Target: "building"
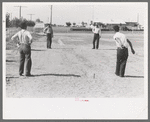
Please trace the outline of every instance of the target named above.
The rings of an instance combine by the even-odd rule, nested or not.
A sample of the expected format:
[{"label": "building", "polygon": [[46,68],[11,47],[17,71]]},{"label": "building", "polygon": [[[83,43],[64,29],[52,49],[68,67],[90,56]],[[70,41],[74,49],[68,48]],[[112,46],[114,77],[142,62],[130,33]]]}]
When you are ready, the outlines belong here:
[{"label": "building", "polygon": [[113,28],[116,24],[117,25],[120,27],[120,30],[128,31],[127,30],[129,31],[134,30],[141,30],[144,28],[137,22],[127,22],[120,20],[111,20],[109,21],[95,21],[92,23],[99,23],[100,24],[102,29],[109,30],[113,30]]},{"label": "building", "polygon": [[102,29],[109,30],[113,30],[113,26],[118,25],[122,31],[124,27],[125,29],[126,23],[124,21],[120,20],[102,20],[104,21],[100,20],[102,21],[95,21],[92,23],[99,23],[100,24]]},{"label": "building", "polygon": [[43,32],[44,27],[45,27],[44,23],[36,23],[34,27],[34,32],[37,33]]},{"label": "building", "polygon": [[138,22],[126,22],[126,27],[132,30],[140,30],[140,26]]}]

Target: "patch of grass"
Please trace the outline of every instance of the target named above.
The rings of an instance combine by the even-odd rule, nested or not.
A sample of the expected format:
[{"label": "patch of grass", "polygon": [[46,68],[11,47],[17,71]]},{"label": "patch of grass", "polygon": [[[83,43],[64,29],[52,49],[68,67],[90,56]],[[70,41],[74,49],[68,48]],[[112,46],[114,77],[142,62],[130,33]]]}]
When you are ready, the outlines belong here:
[{"label": "patch of grass", "polygon": [[18,30],[17,28],[9,28],[8,30],[7,28],[6,37],[6,50],[12,50],[18,47],[16,45],[18,41],[16,40],[12,41],[11,38]]},{"label": "patch of grass", "polygon": [[42,36],[46,36],[44,35],[39,35],[35,33],[31,33],[33,40],[34,41],[38,41],[40,37],[41,38]]}]

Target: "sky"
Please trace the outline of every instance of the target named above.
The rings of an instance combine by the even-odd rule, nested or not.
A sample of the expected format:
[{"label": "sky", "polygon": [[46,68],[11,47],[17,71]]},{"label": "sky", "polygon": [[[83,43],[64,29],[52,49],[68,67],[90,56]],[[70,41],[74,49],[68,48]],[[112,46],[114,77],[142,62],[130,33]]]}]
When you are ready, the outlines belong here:
[{"label": "sky", "polygon": [[28,14],[33,14],[32,16],[32,20],[34,21],[39,18],[39,19],[45,23],[50,22],[50,18],[51,12],[50,6],[52,5],[52,24],[63,25],[67,22],[69,22],[79,24],[83,21],[84,22],[90,23],[90,21],[110,22],[111,20],[116,21],[135,22],[139,21],[140,24],[143,25],[146,18],[147,12],[148,10],[147,3],[141,2],[143,3],[137,2],[129,2],[121,3],[123,2],[117,3],[114,2],[110,3],[107,2],[103,3],[102,2],[96,3],[91,3],[86,2],[82,3],[78,2],[74,3],[70,3],[66,2],[60,3],[42,2],[38,3],[24,3],[14,2],[10,3],[6,2],[8,3],[3,3],[3,9],[4,14],[9,13],[11,13],[11,18],[15,17],[19,18],[19,7],[15,7],[18,6],[23,6],[21,10],[21,15],[28,20],[30,20],[31,15]]}]

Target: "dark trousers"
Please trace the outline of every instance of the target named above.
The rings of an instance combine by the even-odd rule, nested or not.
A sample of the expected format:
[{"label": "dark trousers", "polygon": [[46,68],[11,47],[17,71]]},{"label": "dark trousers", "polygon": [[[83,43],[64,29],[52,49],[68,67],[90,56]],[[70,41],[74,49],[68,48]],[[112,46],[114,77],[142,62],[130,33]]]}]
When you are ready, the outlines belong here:
[{"label": "dark trousers", "polygon": [[30,75],[31,67],[32,63],[31,58],[31,49],[30,45],[22,44],[20,46],[20,51],[19,49],[20,55],[20,63],[19,70],[19,74],[22,74],[24,71],[24,64],[25,66],[25,75]]},{"label": "dark trousers", "polygon": [[116,69],[116,73],[115,71],[116,75],[123,77],[124,77],[125,70],[126,64],[128,57],[128,49],[127,48],[123,48],[123,49],[118,48],[117,51],[117,56]]},{"label": "dark trousers", "polygon": [[[93,47],[95,50],[95,43],[96,43],[96,47],[98,50],[99,46],[99,34],[94,34],[93,43]],[[95,42],[97,41],[97,43]]]},{"label": "dark trousers", "polygon": [[51,48],[52,40],[51,34],[49,33],[47,33],[47,48]]}]

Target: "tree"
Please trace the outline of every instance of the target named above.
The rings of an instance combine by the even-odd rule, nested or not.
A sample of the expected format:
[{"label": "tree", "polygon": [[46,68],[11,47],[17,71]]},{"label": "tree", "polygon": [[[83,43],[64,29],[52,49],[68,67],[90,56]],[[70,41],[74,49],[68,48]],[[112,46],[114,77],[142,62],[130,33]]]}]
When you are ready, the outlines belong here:
[{"label": "tree", "polygon": [[39,18],[35,20],[37,21],[35,22],[39,23],[43,23],[44,22],[39,19]]},{"label": "tree", "polygon": [[12,27],[19,27],[21,22],[24,21],[27,23],[27,26],[33,26],[31,27],[35,26],[35,22],[33,21],[27,21],[27,20],[23,18],[19,19],[17,18],[15,18],[11,21],[10,22]]},{"label": "tree", "polygon": [[6,27],[10,27],[10,14],[8,12],[6,15]]},{"label": "tree", "polygon": [[84,28],[84,22],[82,21],[81,23]]},{"label": "tree", "polygon": [[93,21],[90,21],[90,25],[93,25]]},{"label": "tree", "polygon": [[34,25],[35,27],[35,22],[30,20],[31,21],[27,21],[27,26],[33,27]]},{"label": "tree", "polygon": [[77,24],[74,22],[73,25],[74,26]]},{"label": "tree", "polygon": [[15,18],[10,22],[12,27],[19,27],[19,25],[21,21],[20,19],[16,18]]},{"label": "tree", "polygon": [[35,20],[37,21],[36,22],[40,23],[41,22],[39,18]]},{"label": "tree", "polygon": [[70,22],[66,22],[66,24],[69,28],[71,25],[71,23]]}]

